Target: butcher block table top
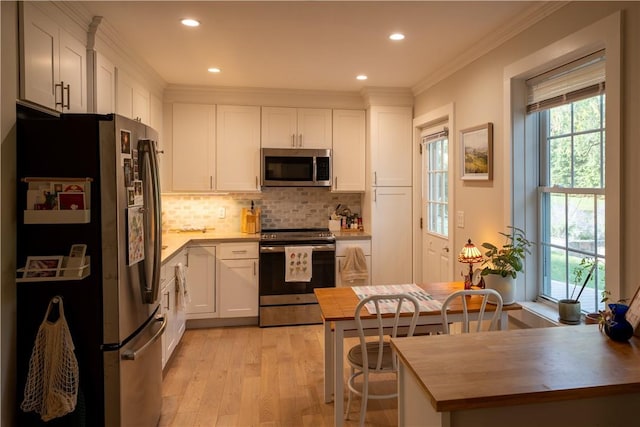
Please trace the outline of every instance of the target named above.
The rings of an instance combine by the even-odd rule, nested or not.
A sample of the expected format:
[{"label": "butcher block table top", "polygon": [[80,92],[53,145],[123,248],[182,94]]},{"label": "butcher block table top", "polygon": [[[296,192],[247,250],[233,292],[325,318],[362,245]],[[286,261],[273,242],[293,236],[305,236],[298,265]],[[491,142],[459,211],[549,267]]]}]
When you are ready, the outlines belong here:
[{"label": "butcher block table top", "polygon": [[[314,291],[319,303],[324,321],[331,321],[354,320],[355,309],[359,301],[357,296],[351,287],[335,287],[333,288],[315,288]],[[449,294],[455,291],[463,290],[464,286],[463,282],[440,282],[438,283],[420,284],[416,285],[424,290],[436,300],[443,302]],[[468,307],[471,312],[480,310],[481,300],[480,296],[468,297]],[[462,305],[459,299],[449,306],[449,313],[460,313],[462,309]],[[519,304],[515,303],[503,306],[503,311],[518,310],[523,309]],[[440,309],[429,312],[421,312],[421,315],[440,315]],[[492,305],[487,305],[487,311],[493,310]],[[364,317],[376,317],[372,315]]]},{"label": "butcher block table top", "polygon": [[622,343],[612,341],[598,329],[597,325],[573,326],[514,330],[452,335],[444,335],[391,339],[402,362],[417,379],[436,411],[445,412],[460,410],[598,397],[615,394],[640,392],[640,338],[634,337],[628,342]]}]

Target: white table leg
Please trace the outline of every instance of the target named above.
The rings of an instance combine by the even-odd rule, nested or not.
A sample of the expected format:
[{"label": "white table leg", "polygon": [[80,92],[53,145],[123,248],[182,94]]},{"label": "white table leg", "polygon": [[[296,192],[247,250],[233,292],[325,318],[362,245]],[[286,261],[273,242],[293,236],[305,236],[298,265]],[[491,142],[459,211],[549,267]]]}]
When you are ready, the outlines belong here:
[{"label": "white table leg", "polygon": [[331,329],[331,322],[325,322],[324,325],[324,395],[325,403],[329,403],[333,400],[334,380],[334,335]]},{"label": "white table leg", "polygon": [[344,346],[344,333],[343,326],[339,322],[335,322],[334,341],[334,406],[334,426],[339,427],[343,426],[344,408],[344,386],[343,382],[344,370],[343,356]]},{"label": "white table leg", "polygon": [[502,330],[508,330],[508,313],[505,311],[503,311],[499,320],[499,329]]}]

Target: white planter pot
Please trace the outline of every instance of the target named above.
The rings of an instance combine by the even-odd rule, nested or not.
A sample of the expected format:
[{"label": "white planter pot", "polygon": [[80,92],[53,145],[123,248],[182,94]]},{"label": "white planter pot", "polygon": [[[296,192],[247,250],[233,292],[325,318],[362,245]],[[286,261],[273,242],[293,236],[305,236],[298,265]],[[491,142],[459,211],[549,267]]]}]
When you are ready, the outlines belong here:
[{"label": "white planter pot", "polygon": [[483,276],[486,288],[496,290],[502,297],[503,301],[503,305],[507,305],[515,303],[515,280],[512,276],[502,277],[501,275],[489,274],[490,275]]}]

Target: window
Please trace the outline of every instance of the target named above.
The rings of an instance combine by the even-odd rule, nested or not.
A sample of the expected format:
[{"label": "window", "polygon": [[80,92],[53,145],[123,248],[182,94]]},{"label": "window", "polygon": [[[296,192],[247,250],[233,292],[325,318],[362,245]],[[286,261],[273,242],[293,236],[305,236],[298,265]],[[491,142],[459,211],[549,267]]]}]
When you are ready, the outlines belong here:
[{"label": "window", "polygon": [[[616,12],[505,66],[504,71],[505,86],[504,107],[509,116],[503,123],[505,169],[504,212],[505,225],[514,225],[526,231],[527,236],[536,243],[536,247],[525,261],[525,274],[518,276],[517,297],[519,301],[532,301],[549,302],[553,298],[545,296],[545,275],[550,278],[550,255],[544,260],[546,246],[540,242],[551,240],[550,216],[547,222],[542,221],[544,208],[550,213],[551,193],[548,197],[549,203],[545,208],[541,203],[541,188],[546,186],[561,193],[566,190],[551,185],[559,173],[549,171],[548,181],[543,165],[550,165],[547,152],[542,150],[546,138],[541,137],[541,120],[552,120],[541,112],[559,107],[572,111],[575,121],[579,102],[601,95],[602,139],[602,188],[595,188],[581,184],[580,172],[571,171],[578,188],[565,189],[575,193],[598,193],[596,201],[605,207],[589,209],[599,214],[596,220],[598,228],[596,236],[604,242],[604,246],[598,240],[598,255],[603,262],[598,270],[598,292],[602,289],[606,277],[606,290],[611,292],[611,299],[630,298],[636,288],[622,280],[624,265],[623,247],[625,243],[622,212],[622,154],[621,21],[621,14]],[[556,70],[568,77],[575,62],[596,49],[602,49],[594,55],[603,57],[599,66],[602,77],[583,87],[589,93],[580,93],[580,87],[574,87],[574,91],[555,93],[558,104],[544,102],[550,99],[539,98],[537,109],[532,107],[530,96],[534,86]],[[563,282],[569,295],[573,289],[573,270],[565,264]],[[569,139],[579,137],[583,129],[576,128],[556,135],[558,140],[566,133]],[[575,241],[568,243],[569,237],[561,248],[568,254],[578,248]],[[582,310],[590,310],[583,294]],[[556,193],[555,197],[575,197]],[[606,269],[603,267],[606,247]],[[573,212],[563,206],[569,216]],[[597,63],[587,58],[586,62]],[[607,216],[601,214],[603,208]]]},{"label": "window", "polygon": [[599,308],[600,292],[604,289],[605,241],[604,213],[605,209],[604,153],[605,149],[605,95],[597,95],[589,98],[552,108],[538,113],[540,142],[540,183],[538,191],[538,203],[540,208],[539,225],[542,285],[539,296],[556,301],[560,299],[577,297],[581,283],[574,284],[574,275],[582,260],[594,260],[596,265],[591,278],[580,297],[582,310],[595,311]]},{"label": "window", "polygon": [[587,278],[585,272],[580,282],[576,283],[576,271],[583,264],[594,262],[595,267],[580,298],[582,310],[595,311],[600,308],[600,293],[604,289],[605,243],[605,138],[604,51],[600,51],[528,80],[529,95],[527,110],[532,116],[528,123],[538,125],[537,139],[538,151],[537,223],[539,240],[539,275],[541,282],[539,297],[553,301],[577,297],[583,280]]},{"label": "window", "polygon": [[448,134],[446,130],[436,134],[428,135],[423,138],[423,143],[427,152],[426,179],[427,183],[426,196],[425,194],[428,221],[427,228],[428,231],[442,236],[448,236],[449,221],[448,214]]}]

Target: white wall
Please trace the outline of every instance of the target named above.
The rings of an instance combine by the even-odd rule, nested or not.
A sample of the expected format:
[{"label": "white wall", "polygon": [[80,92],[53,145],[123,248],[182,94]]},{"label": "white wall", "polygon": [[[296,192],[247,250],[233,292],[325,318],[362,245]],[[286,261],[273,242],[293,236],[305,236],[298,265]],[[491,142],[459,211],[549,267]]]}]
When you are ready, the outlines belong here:
[{"label": "white wall", "polygon": [[[456,129],[453,130],[455,154],[453,158],[456,179],[452,183],[455,187],[454,211],[464,210],[466,219],[464,229],[455,228],[454,247],[461,248],[469,236],[475,242],[498,241],[497,232],[510,222],[503,207],[504,203],[505,186],[511,186],[504,178],[504,164],[502,154],[510,141],[504,141],[503,80],[504,68],[520,59],[557,41],[619,10],[623,11],[623,56],[622,109],[623,113],[622,144],[623,169],[622,188],[623,256],[621,278],[621,295],[630,297],[640,283],[635,280],[635,268],[633,256],[633,245],[640,236],[640,225],[635,219],[637,210],[640,206],[640,194],[633,186],[640,181],[640,170],[637,166],[640,147],[637,143],[640,133],[640,78],[640,2],[582,2],[569,4],[454,74],[417,95],[415,103],[415,115],[420,116],[449,103],[455,103]],[[464,182],[459,179],[459,162],[458,131],[486,122],[494,123],[494,179],[489,182]]]}]

